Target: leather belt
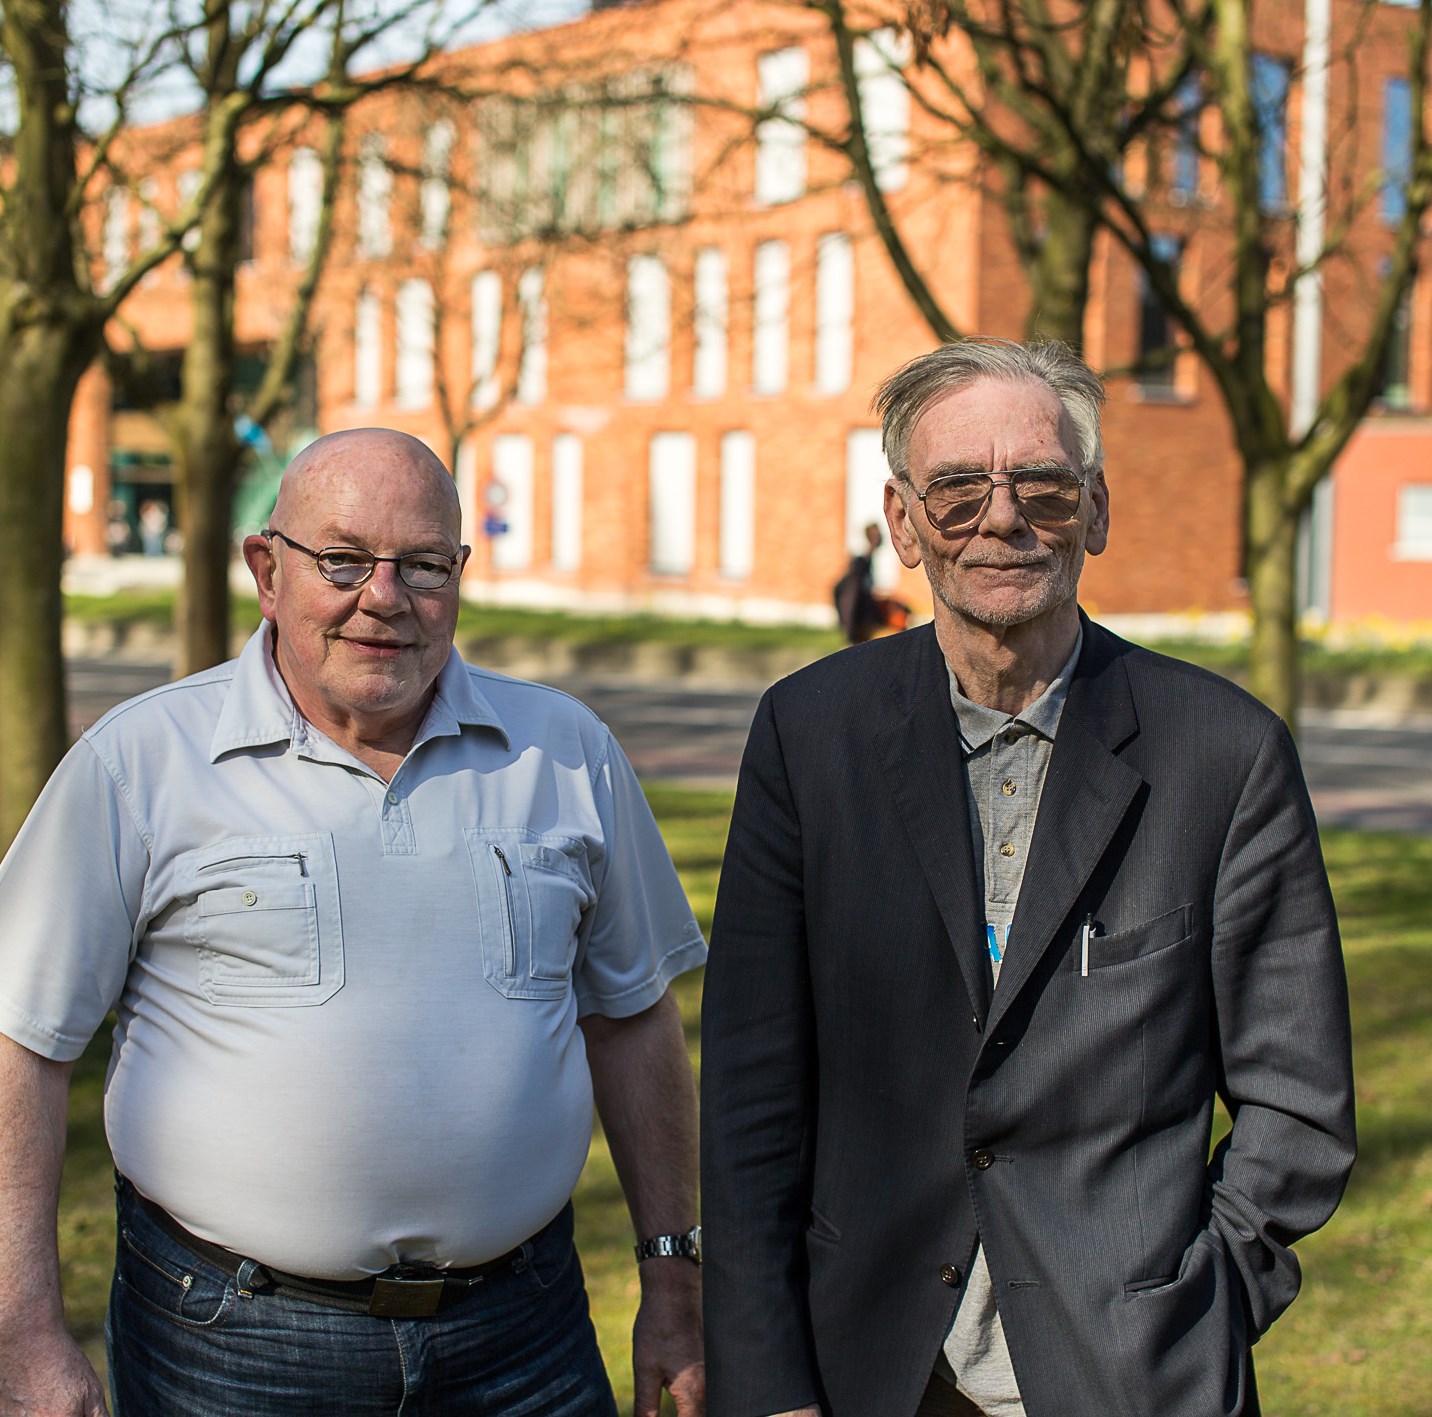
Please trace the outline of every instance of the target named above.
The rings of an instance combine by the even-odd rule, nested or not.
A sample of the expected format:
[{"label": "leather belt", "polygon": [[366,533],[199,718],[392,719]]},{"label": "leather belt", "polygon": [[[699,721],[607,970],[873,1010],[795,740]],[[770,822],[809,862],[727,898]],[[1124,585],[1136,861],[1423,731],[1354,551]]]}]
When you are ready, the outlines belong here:
[{"label": "leather belt", "polygon": [[246,1258],[191,1233],[172,1216],[122,1178],[119,1183],[149,1219],[177,1243],[239,1281],[239,1292],[247,1297],[257,1293],[287,1297],[324,1306],[381,1317],[412,1318],[431,1316],[469,1296],[486,1279],[525,1267],[530,1247],[555,1220],[524,1244],[492,1260],[469,1268],[447,1269],[429,1265],[395,1265],[380,1274],[354,1281],[337,1281],[296,1276]]}]

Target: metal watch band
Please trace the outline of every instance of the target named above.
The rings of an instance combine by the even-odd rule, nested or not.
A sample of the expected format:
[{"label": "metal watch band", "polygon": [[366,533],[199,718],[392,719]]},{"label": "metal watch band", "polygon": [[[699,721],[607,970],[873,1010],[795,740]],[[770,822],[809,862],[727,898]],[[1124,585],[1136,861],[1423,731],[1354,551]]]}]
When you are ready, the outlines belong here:
[{"label": "metal watch band", "polygon": [[634,1248],[638,1262],[653,1258],[684,1258],[698,1265],[701,1263],[701,1228],[698,1224],[685,1234],[666,1234],[642,1240]]}]

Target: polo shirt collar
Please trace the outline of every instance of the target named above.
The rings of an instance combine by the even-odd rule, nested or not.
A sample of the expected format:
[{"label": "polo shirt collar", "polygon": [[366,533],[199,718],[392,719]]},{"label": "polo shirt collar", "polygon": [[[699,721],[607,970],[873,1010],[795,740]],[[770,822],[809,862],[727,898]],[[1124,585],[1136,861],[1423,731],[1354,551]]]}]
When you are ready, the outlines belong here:
[{"label": "polo shirt collar", "polygon": [[1015,716],[971,701],[960,690],[953,670],[949,670],[950,696],[958,720],[962,745],[966,756],[983,747],[1010,724],[1022,725],[1051,742],[1054,738],[1083,645],[1083,627],[1081,622],[1072,651],[1057,675],[1041,696]]},{"label": "polo shirt collar", "polygon": [[[271,625],[265,620],[250,638],[234,663],[233,676],[210,744],[210,762],[232,751],[283,742],[297,751],[311,751],[327,738],[307,722],[294,703],[273,659]],[[439,674],[433,699],[413,744],[414,748],[433,737],[459,735],[464,726],[492,728],[510,747],[510,738],[495,708],[480,691],[454,647]]]}]

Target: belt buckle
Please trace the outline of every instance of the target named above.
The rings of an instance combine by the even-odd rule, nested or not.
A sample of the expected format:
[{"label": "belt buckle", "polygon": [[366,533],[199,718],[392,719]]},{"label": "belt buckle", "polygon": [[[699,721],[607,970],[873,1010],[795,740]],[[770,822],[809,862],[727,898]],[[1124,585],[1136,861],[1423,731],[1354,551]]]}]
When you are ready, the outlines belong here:
[{"label": "belt buckle", "polygon": [[445,1286],[444,1277],[401,1265],[375,1277],[367,1311],[370,1316],[398,1318],[417,1318],[434,1316],[438,1311]]}]

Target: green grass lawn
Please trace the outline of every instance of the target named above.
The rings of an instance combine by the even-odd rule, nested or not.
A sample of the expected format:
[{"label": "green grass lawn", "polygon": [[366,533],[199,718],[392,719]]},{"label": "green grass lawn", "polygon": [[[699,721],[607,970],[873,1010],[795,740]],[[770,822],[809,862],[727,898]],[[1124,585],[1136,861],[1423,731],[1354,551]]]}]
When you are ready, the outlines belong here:
[{"label": "green grass lawn", "polygon": [[[1266,1417],[1426,1417],[1432,1410],[1432,1107],[1432,890],[1432,840],[1330,831],[1324,843],[1342,920],[1352,994],[1362,1153],[1343,1206],[1327,1228],[1299,1245],[1305,1276],[1302,1296],[1258,1348],[1260,1383]],[[108,1042],[107,1035],[91,1047],[75,1074],[60,1237],[70,1325],[96,1357],[102,1354],[100,1334],[112,1252],[110,1166],[98,1119]],[[598,1135],[578,1193],[578,1230],[598,1331],[623,1409],[630,1411],[629,1330],[637,1295],[630,1229],[605,1144]],[[649,794],[703,927],[709,924],[730,804],[729,794],[653,786]],[[699,978],[686,977],[678,986],[693,1058],[699,1059]]]}]

